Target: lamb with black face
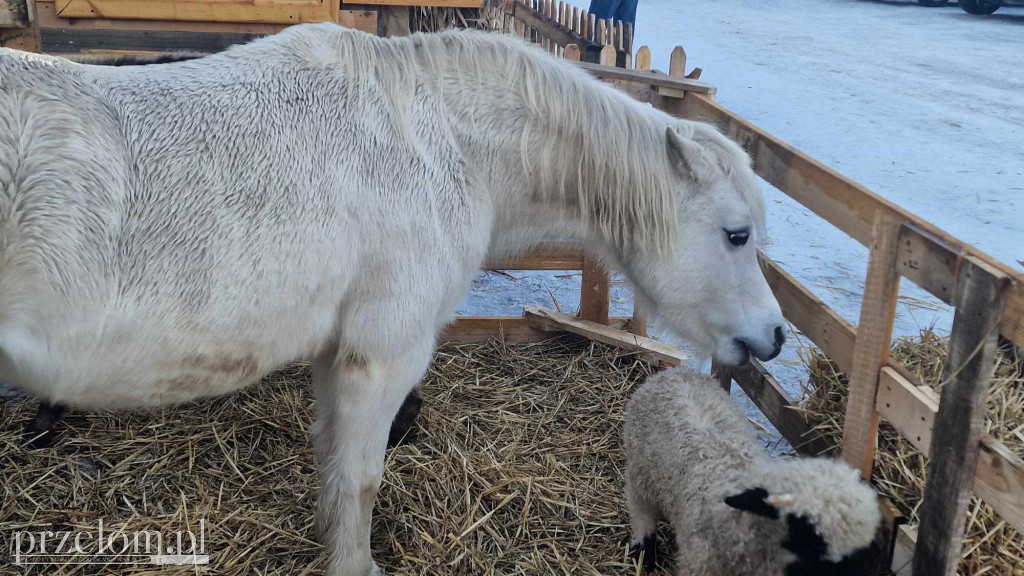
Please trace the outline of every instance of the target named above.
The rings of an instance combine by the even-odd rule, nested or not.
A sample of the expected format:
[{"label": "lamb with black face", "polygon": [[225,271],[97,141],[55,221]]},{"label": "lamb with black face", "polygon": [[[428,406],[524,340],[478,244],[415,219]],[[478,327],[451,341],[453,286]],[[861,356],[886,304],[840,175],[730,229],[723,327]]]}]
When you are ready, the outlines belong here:
[{"label": "lamb with black face", "polygon": [[627,408],[623,443],[627,455],[626,494],[632,525],[631,547],[634,555],[644,557],[645,569],[652,569],[659,557],[654,536],[659,518],[672,522],[678,547],[675,561],[679,576],[844,576],[864,573],[868,551],[881,519],[874,490],[860,480],[858,472],[842,462],[828,458],[771,458],[765,453],[752,426],[733,399],[712,378],[674,368],[651,377],[636,391]]}]

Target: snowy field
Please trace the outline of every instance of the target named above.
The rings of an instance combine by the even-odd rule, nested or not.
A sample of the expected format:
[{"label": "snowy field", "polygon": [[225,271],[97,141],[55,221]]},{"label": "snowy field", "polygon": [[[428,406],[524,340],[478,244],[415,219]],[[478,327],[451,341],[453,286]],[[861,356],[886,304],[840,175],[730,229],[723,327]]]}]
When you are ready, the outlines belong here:
[{"label": "snowy field", "polygon": [[[925,9],[914,2],[873,2],[853,0],[639,0],[635,46],[648,45],[654,54],[654,67],[667,71],[669,54],[677,43],[685,47],[690,65],[704,68],[702,79],[717,85],[719,102],[847,176],[1019,269],[1024,263],[1024,9],[1004,8],[989,18],[970,16],[955,6]],[[766,184],[771,240],[768,253],[851,322],[857,323],[867,250]],[[551,306],[553,296],[567,310],[578,304],[578,277],[566,278],[561,273],[513,273],[517,280],[493,272],[482,276],[460,310],[466,314],[510,314],[525,302]],[[952,317],[948,308],[904,281],[896,335],[912,334],[929,325],[947,331]],[[791,393],[797,394],[805,374],[793,347],[771,367]],[[613,287],[613,313],[628,316],[631,309],[626,286]]]}]

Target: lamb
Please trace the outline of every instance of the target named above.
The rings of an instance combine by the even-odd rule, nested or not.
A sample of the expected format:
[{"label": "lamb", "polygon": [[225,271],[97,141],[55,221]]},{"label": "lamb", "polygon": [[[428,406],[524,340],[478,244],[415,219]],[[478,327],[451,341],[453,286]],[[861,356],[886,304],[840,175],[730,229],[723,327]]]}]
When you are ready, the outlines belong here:
[{"label": "lamb", "polygon": [[656,560],[655,535],[658,518],[669,519],[675,531],[678,547],[676,560],[679,576],[812,576],[865,574],[869,546],[881,521],[876,495],[847,464],[828,458],[770,458],[756,439],[755,431],[733,399],[710,377],[676,368],[652,376],[633,396],[627,406],[624,439],[627,461],[625,490],[632,524],[631,553],[636,557],[643,551],[645,570],[652,570]]}]

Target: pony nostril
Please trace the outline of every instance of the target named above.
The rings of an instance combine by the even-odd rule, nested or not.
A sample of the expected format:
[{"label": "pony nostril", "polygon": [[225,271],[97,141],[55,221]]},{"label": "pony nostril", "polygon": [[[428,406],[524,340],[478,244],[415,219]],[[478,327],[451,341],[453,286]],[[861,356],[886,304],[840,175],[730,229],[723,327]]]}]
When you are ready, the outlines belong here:
[{"label": "pony nostril", "polygon": [[776,326],[774,333],[774,344],[777,349],[781,349],[786,340],[786,336],[784,331],[781,326]]}]

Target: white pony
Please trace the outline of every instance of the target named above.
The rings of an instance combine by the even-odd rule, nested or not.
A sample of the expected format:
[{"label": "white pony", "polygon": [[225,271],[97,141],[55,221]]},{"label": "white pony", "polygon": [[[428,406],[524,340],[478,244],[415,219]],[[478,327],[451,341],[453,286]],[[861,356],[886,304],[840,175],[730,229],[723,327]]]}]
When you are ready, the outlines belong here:
[{"label": "white pony", "polygon": [[319,520],[330,555],[329,575],[361,576],[378,572],[370,556],[369,529],[391,417],[425,372],[436,338],[489,254],[515,253],[546,240],[579,240],[633,281],[639,294],[681,335],[706,346],[723,363],[743,363],[750,355],[769,360],[782,346],[782,315],[756,262],[755,245],[764,232],[764,208],[748,159],[740,148],[707,125],[675,119],[635,101],[576,68],[508,37],[460,31],[387,40],[322,23],[293,27],[276,36],[197,60],[138,67],[87,66],[52,57],[0,50],[0,377],[51,403],[104,408],[152,406],[231,392],[289,361],[312,358],[317,416],[313,436],[323,473]]}]

